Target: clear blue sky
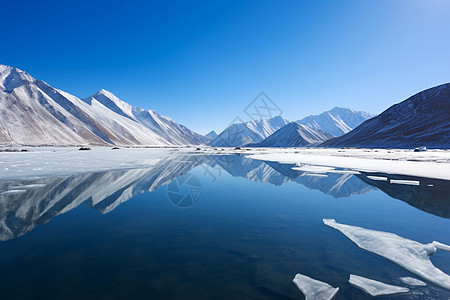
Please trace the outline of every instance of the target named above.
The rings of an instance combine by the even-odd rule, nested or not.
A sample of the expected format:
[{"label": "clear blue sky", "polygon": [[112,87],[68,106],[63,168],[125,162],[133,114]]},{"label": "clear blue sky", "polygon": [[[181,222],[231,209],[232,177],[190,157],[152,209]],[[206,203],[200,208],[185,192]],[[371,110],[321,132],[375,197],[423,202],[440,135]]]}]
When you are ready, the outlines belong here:
[{"label": "clear blue sky", "polygon": [[3,1],[1,14],[3,26],[0,42],[0,63],[20,68],[56,87],[83,98],[102,88],[107,89],[129,103],[159,112],[201,133],[214,129],[220,131],[237,116],[246,117],[242,111],[249,102],[262,91],[266,92],[284,112],[283,117],[293,120],[340,106],[377,113],[421,90],[450,81],[450,1],[445,0],[277,1],[252,0],[226,1],[68,1]]}]

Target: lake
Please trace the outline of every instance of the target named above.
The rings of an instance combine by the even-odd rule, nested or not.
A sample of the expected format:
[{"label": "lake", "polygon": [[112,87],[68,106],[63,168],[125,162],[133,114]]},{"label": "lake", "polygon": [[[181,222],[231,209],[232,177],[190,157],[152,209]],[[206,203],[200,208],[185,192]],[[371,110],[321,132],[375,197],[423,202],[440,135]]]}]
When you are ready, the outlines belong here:
[{"label": "lake", "polygon": [[[336,169],[332,172],[311,172],[292,169],[293,165],[253,160],[241,155],[213,155],[171,154],[151,168],[117,170],[77,174],[60,177],[43,177],[0,181],[0,299],[304,299],[303,295],[291,281],[298,272],[341,289],[335,299],[372,299],[368,295],[348,283],[349,275],[355,274],[399,286],[406,286],[399,278],[414,275],[381,257],[361,249],[338,231],[324,225],[323,219],[333,219],[341,223],[392,233],[425,244],[435,241],[450,245],[450,181],[389,174],[357,172]],[[389,297],[385,299],[450,299],[450,291],[427,282],[426,286],[409,287],[409,293]],[[450,252],[438,251],[430,257],[433,265],[450,275]]]}]

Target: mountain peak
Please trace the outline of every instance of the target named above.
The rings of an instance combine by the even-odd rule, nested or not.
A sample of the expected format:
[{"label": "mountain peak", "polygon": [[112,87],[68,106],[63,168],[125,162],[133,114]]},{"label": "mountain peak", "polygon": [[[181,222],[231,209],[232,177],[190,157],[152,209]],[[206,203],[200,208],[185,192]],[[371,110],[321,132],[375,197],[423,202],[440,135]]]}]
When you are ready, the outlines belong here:
[{"label": "mountain peak", "polygon": [[298,124],[297,122],[291,122],[286,125],[278,130],[255,146],[262,147],[301,147],[325,141],[333,137],[331,135],[319,130],[316,130],[302,124]]},{"label": "mountain peak", "polygon": [[108,97],[109,96],[114,96],[115,98],[115,95],[111,92],[104,89],[100,89],[99,91],[94,94],[95,95],[104,95]]},{"label": "mountain peak", "polygon": [[30,74],[17,68],[4,65],[0,65],[0,87],[3,87],[7,91],[11,91],[16,88],[26,83],[34,82],[35,80]]},{"label": "mountain peak", "polygon": [[207,137],[211,139],[213,139],[217,137],[219,135],[213,130],[211,131],[205,135]]},{"label": "mountain peak", "polygon": [[103,105],[116,113],[131,119],[134,119],[133,112],[132,113],[133,107],[129,104],[120,99],[111,92],[104,89],[102,89],[94,94],[84,99],[84,101],[90,104],[92,103],[92,99],[96,100]]},{"label": "mountain peak", "polygon": [[347,108],[335,106],[335,107],[328,111],[329,112],[355,112],[355,111],[349,108]]},{"label": "mountain peak", "polygon": [[372,118],[374,116],[370,113],[359,111],[355,111],[349,108],[345,108],[336,106],[332,109],[324,112],[318,115],[311,115],[297,121],[299,123],[307,126],[316,130],[321,130],[332,135],[336,136],[340,136],[350,131],[368,119]]}]

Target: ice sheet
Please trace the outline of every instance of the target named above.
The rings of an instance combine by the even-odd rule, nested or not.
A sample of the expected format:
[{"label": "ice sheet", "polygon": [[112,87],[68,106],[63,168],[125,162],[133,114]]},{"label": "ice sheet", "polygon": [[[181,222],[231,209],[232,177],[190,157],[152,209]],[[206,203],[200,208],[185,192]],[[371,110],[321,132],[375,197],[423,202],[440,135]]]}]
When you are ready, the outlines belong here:
[{"label": "ice sheet", "polygon": [[391,285],[374,280],[370,279],[360,276],[351,274],[350,276],[349,283],[374,297],[378,296],[395,295],[393,294],[405,293],[409,291],[408,288]]},{"label": "ice sheet", "polygon": [[411,277],[401,277],[400,280],[406,284],[410,285],[411,286],[426,286],[426,283],[418,279]]},{"label": "ice sheet", "polygon": [[273,161],[281,163],[304,164],[350,169],[358,171],[364,171],[414,176],[450,180],[450,151],[442,150],[435,150],[427,152],[412,152],[411,150],[363,149],[296,149],[283,151],[275,149],[264,149],[249,155],[250,158],[267,161]]},{"label": "ice sheet", "polygon": [[98,172],[112,170],[139,168],[146,168],[154,166],[157,162],[166,157],[175,153],[188,152],[188,149],[166,149],[144,148],[122,148],[117,150],[113,150],[109,147],[92,147],[92,151],[80,151],[75,147],[45,148],[29,148],[31,152],[0,152],[0,180],[42,177],[62,176],[81,173]]},{"label": "ice sheet", "polygon": [[340,288],[335,288],[328,284],[311,278],[307,276],[301,274],[297,274],[293,280],[295,284],[302,292],[305,296],[305,300],[330,300],[334,298],[338,292]]},{"label": "ice sheet", "polygon": [[450,251],[450,246],[436,242],[426,244],[422,244],[418,242],[404,238],[392,233],[366,229],[361,227],[354,226],[337,223],[334,219],[324,219],[323,221],[326,225],[335,229],[342,233],[359,247],[365,250],[381,256],[405,269],[420,278],[443,288],[450,290],[450,276],[434,266],[430,261],[429,256],[435,253],[437,249]]}]

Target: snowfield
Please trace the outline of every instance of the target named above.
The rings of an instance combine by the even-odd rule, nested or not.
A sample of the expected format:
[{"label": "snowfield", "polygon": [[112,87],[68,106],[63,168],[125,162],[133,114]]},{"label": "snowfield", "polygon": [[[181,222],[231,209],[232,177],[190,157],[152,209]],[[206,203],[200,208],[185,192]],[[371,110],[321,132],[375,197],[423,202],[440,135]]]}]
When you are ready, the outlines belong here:
[{"label": "snowfield", "polygon": [[267,161],[272,161],[282,163],[296,164],[300,167],[307,165],[345,168],[356,171],[377,172],[439,179],[450,180],[450,150],[431,150],[424,152],[413,152],[412,150],[396,149],[328,149],[324,148],[282,149],[271,149],[265,149],[257,153],[249,155],[249,158]]}]

